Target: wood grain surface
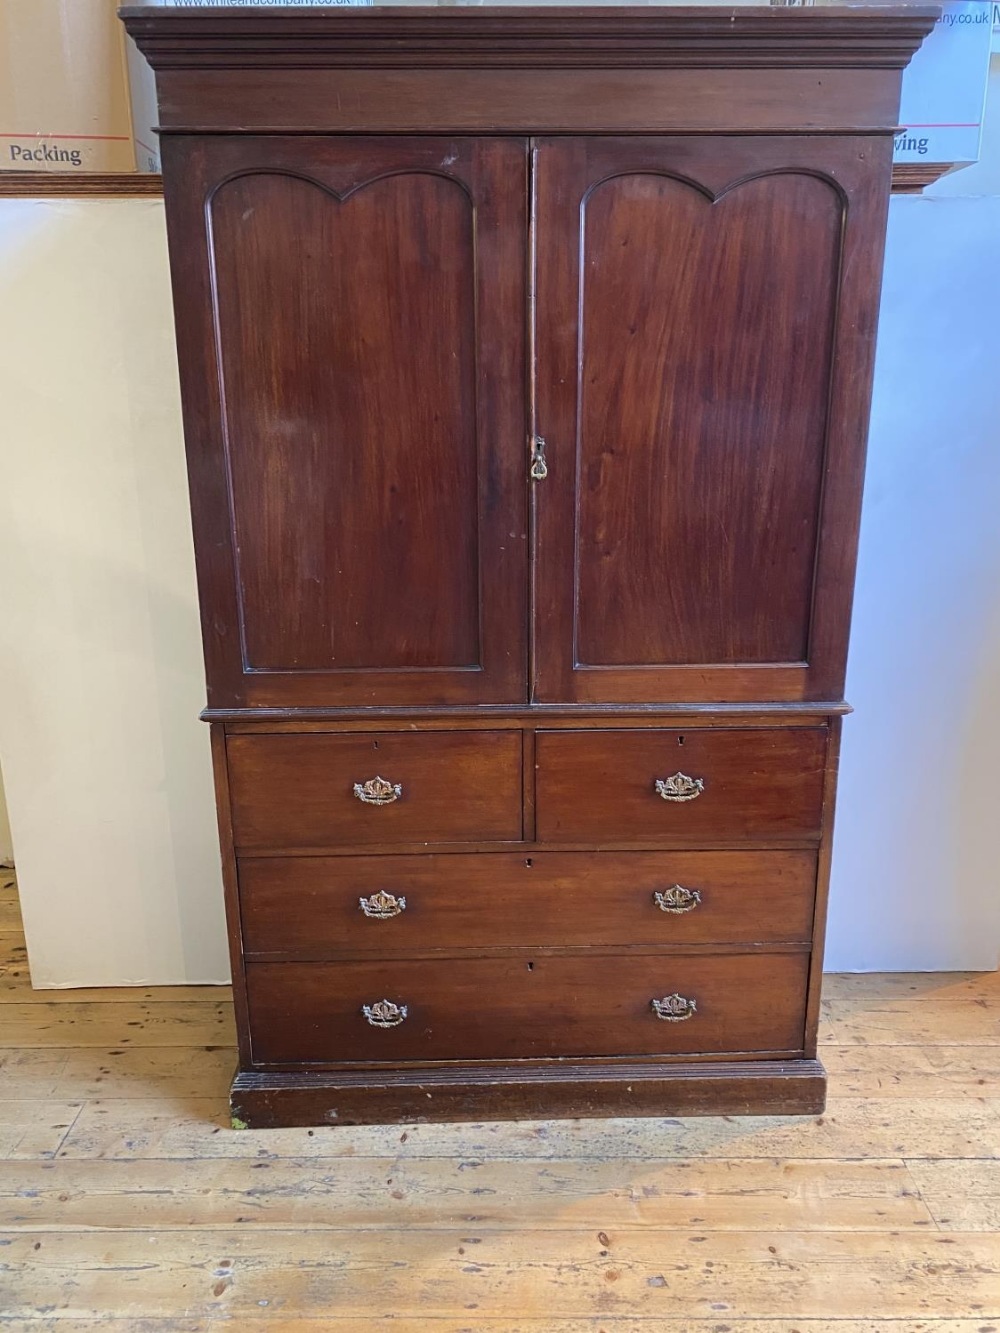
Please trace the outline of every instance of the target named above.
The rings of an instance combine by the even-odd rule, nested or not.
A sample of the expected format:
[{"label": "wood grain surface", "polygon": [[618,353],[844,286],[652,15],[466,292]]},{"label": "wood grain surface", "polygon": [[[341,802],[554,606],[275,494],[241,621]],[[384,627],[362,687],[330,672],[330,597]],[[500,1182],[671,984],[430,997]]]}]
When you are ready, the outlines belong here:
[{"label": "wood grain surface", "polygon": [[[818,698],[842,692],[871,378],[871,339],[861,336],[875,305],[870,299],[882,253],[891,154],[881,140],[712,136],[539,138],[533,145],[533,214],[536,219],[535,378],[538,432],[548,441],[549,477],[536,493],[535,695],[541,701],[615,702]],[[781,253],[780,270],[767,256]]]},{"label": "wood grain surface", "polygon": [[187,448],[210,699],[222,703],[352,706],[410,701],[434,704],[525,699],[527,566],[524,426],[525,140],[349,137],[308,140],[231,136],[164,142],[166,204]]},{"label": "wood grain surface", "polygon": [[[262,1065],[305,1062],[493,1059],[762,1051],[794,1053],[802,1051],[808,957],[800,954],[705,955],[691,958],[637,950],[625,956],[615,953],[494,959],[392,960],[336,963],[247,963],[247,981],[254,1060]],[[407,1010],[404,1020],[387,1030],[371,1026],[362,1009],[385,999]],[[676,993],[697,1005],[690,1016],[673,1022],[656,1018],[651,1002]]]},{"label": "wood grain surface", "polygon": [[[258,735],[229,737],[227,743],[235,841],[239,850],[363,843],[378,847],[417,840],[428,843],[479,840],[517,840],[521,834],[521,736],[512,732],[350,733],[319,736]],[[402,790],[398,798],[385,805],[367,804],[354,795],[354,786],[379,777]]]},{"label": "wood grain surface", "polygon": [[[600,843],[648,839],[652,841],[737,839],[762,840],[772,837],[816,839],[820,832],[826,735],[823,728],[674,731],[652,728],[645,731],[606,730],[539,732],[536,738],[536,820],[539,841],[572,842],[587,838]],[[700,793],[675,802],[659,796],[655,784],[679,775],[704,784]]]},{"label": "wood grain surface", "polygon": [[[249,955],[309,958],[399,955],[533,946],[588,947],[615,945],[763,944],[809,941],[816,874],[815,856],[811,852],[601,853],[536,852],[528,855],[500,854],[306,858],[246,857],[239,866],[244,947]],[[394,916],[372,917],[371,897],[389,893]],[[667,895],[676,885],[682,892],[677,909],[666,911],[658,907],[656,894]]]}]

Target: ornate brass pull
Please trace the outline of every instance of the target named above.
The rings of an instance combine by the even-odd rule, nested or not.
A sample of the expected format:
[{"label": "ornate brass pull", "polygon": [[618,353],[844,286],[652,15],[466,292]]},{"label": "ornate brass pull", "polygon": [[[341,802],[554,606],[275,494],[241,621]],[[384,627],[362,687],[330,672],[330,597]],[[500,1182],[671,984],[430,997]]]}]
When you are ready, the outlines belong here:
[{"label": "ornate brass pull", "polygon": [[355,783],[353,787],[353,793],[355,797],[364,803],[376,805],[387,805],[401,798],[403,789],[400,783],[393,784],[379,775],[362,783]]},{"label": "ornate brass pull", "polygon": [[530,475],[536,481],[544,480],[548,474],[547,464],[545,457],[546,441],[540,436],[535,436],[532,441]]},{"label": "ornate brass pull", "polygon": [[652,1011],[658,1019],[670,1022],[678,1022],[690,1019],[697,1012],[697,1004],[695,1000],[683,997],[678,992],[660,999],[651,999],[651,1005]]},{"label": "ornate brass pull", "polygon": [[691,777],[681,772],[677,773],[665,779],[656,779],[654,785],[655,793],[665,800],[675,802],[682,802],[695,799],[705,791],[705,779]]},{"label": "ornate brass pull", "polygon": [[383,999],[370,1006],[362,1005],[362,1014],[371,1026],[384,1029],[392,1028],[401,1024],[408,1017],[408,1010],[406,1005],[397,1005],[387,999]]},{"label": "ornate brass pull", "polygon": [[692,911],[701,903],[702,899],[700,891],[696,889],[689,889],[679,884],[675,884],[662,891],[654,891],[653,900],[656,906],[663,912],[674,914],[682,914]]},{"label": "ornate brass pull", "polygon": [[369,918],[381,920],[389,919],[402,913],[406,908],[406,898],[402,896],[398,898],[392,894],[385,891],[379,891],[372,894],[367,898],[363,897],[359,899],[360,910]]}]

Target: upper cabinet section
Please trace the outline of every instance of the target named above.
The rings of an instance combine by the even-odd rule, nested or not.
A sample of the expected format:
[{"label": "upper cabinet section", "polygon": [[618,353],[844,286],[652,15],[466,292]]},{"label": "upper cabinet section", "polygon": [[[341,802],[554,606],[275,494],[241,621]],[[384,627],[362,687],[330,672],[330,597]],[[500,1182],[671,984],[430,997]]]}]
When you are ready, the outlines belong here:
[{"label": "upper cabinet section", "polygon": [[183,338],[188,448],[192,459],[212,692],[233,702],[314,705],[523,701],[525,694],[524,252],[526,147],[523,142],[328,139],[321,142],[242,138],[187,144],[170,205],[178,319],[201,336]]},{"label": "upper cabinet section", "polygon": [[[340,709],[474,705],[837,702],[843,691],[891,154],[902,70],[937,15],[935,7],[456,6],[356,9],[128,8],[125,23],[156,70],[185,425],[211,709]],[[528,481],[534,439],[545,437],[548,478]]]}]

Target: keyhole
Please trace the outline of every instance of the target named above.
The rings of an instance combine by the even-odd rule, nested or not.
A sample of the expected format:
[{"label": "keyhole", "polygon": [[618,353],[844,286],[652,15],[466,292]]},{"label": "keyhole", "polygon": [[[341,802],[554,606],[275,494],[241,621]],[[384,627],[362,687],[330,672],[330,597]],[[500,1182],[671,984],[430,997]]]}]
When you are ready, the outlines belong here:
[{"label": "keyhole", "polygon": [[677,736],[677,742],[679,746],[683,746],[685,742],[685,736],[682,734]]},{"label": "keyhole", "polygon": [[527,964],[527,971],[533,971],[534,967],[534,962],[530,960]]},{"label": "keyhole", "polygon": [[376,751],[379,747],[379,743],[376,739],[373,743],[373,747]]},{"label": "keyhole", "polygon": [[532,868],[533,864],[533,858],[528,857],[525,861],[526,868]]}]

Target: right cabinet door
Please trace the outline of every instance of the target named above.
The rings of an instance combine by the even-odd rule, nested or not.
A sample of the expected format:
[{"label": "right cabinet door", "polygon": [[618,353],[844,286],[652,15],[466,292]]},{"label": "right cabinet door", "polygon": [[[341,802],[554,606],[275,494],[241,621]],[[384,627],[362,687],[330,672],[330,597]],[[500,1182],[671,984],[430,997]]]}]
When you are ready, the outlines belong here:
[{"label": "right cabinet door", "polygon": [[534,431],[546,441],[547,477],[534,482],[534,698],[541,702],[789,701],[837,699],[843,691],[892,144],[877,138],[770,137],[541,139],[534,144]]}]

